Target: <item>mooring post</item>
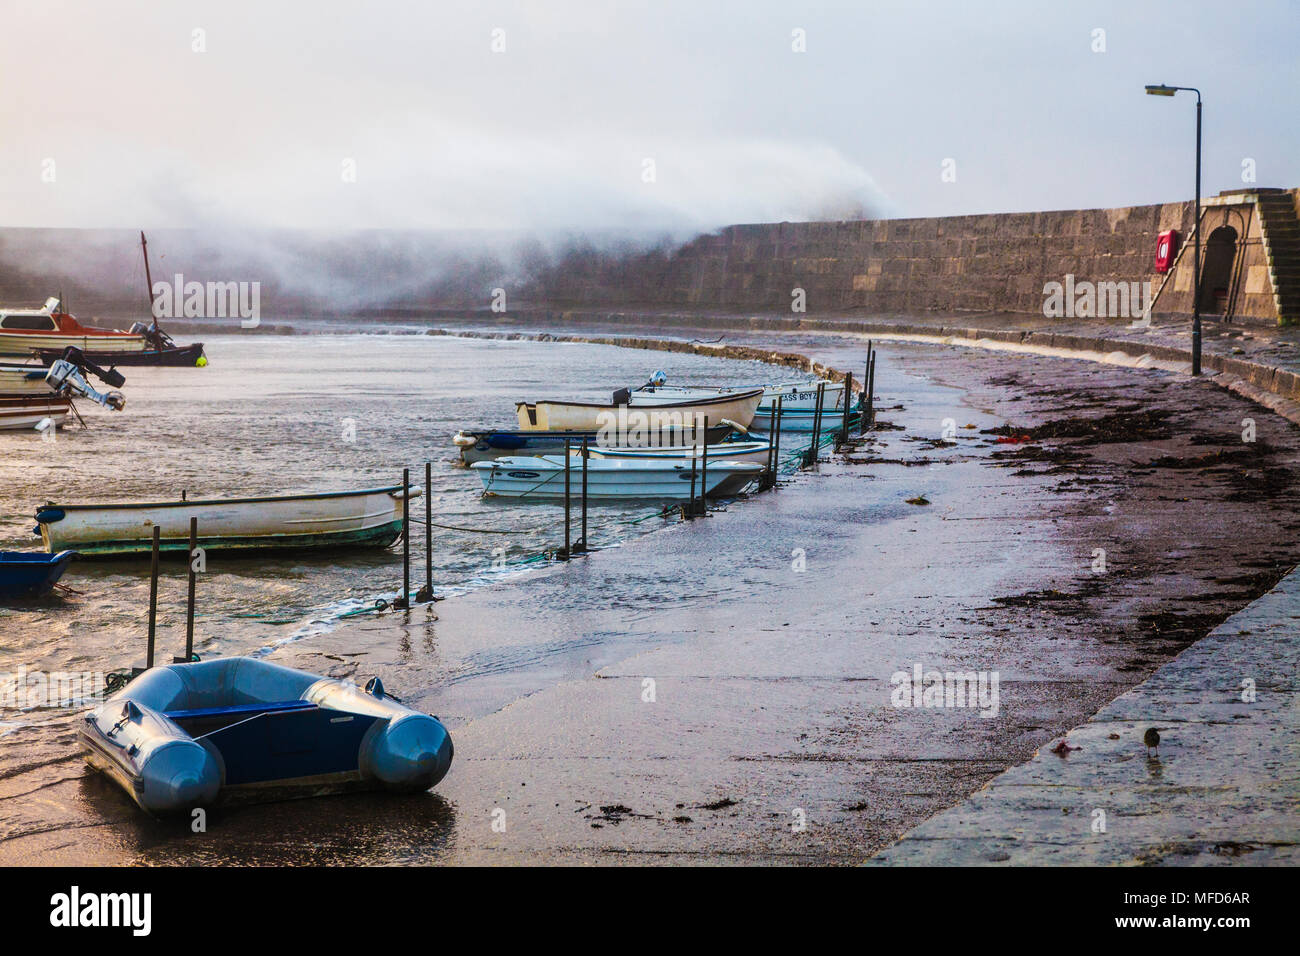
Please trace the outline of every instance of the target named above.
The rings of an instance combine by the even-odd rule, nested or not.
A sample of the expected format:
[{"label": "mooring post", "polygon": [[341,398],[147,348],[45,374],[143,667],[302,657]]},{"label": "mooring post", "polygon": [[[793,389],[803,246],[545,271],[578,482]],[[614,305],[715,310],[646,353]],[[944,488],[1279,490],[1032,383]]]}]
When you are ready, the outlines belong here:
[{"label": "mooring post", "polygon": [[400,595],[393,603],[393,607],[397,609],[408,609],[410,605],[409,597],[410,593],[410,555],[409,468],[403,468],[402,499],[403,503],[402,516],[403,560],[403,587]]},{"label": "mooring post", "polygon": [[416,596],[417,602],[429,602],[433,601],[432,582],[432,549],[431,462],[426,461],[425,468],[425,484],[424,489],[425,503],[425,583]]},{"label": "mooring post", "polygon": [[581,534],[579,546],[581,552],[586,553],[588,549],[587,543],[588,527],[588,478],[589,456],[588,439],[585,435],[582,440],[581,452],[582,466],[581,509]]},{"label": "mooring post", "polygon": [[709,419],[705,415],[703,421],[703,451],[701,459],[701,481],[699,505],[699,512],[702,516],[707,514],[707,466],[708,444],[708,431]]},{"label": "mooring post", "polygon": [[852,372],[847,372],[844,379],[843,404],[843,417],[837,445],[841,445],[848,441],[850,420],[850,405],[852,393],[853,377]]},{"label": "mooring post", "polygon": [[774,442],[773,457],[773,486],[775,489],[777,476],[780,465],[780,449],[781,429],[783,413],[783,395],[778,395],[777,401],[774,413],[775,416],[770,426],[770,438]]},{"label": "mooring post", "polygon": [[873,347],[870,353],[869,360],[868,392],[866,409],[865,414],[869,421],[869,426],[874,430],[874,386],[876,366],[876,353]]},{"label": "mooring post", "polygon": [[570,470],[571,439],[566,437],[565,441],[564,456],[565,463],[564,474],[564,482],[565,542],[563,560],[568,560],[571,555],[571,480]]},{"label": "mooring post", "polygon": [[859,434],[865,434],[867,427],[867,409],[871,384],[872,340],[868,340],[868,355],[864,365],[864,376],[863,381],[864,389],[859,401],[859,410],[861,414]]},{"label": "mooring post", "polygon": [[159,566],[160,532],[160,527],[155,523],[152,534],[151,573],[147,647],[146,669],[152,668],[154,661]]},{"label": "mooring post", "polygon": [[822,408],[824,396],[824,383],[819,382],[816,389],[815,404],[813,419],[813,426],[811,442],[805,457],[805,467],[810,467],[817,462],[822,416]]},{"label": "mooring post", "polygon": [[689,518],[694,518],[695,514],[696,469],[697,467],[696,456],[693,452],[691,459],[691,474],[690,495],[688,505],[683,509],[684,517]]},{"label": "mooring post", "polygon": [[188,662],[192,659],[193,653],[194,625],[196,594],[196,570],[195,566],[197,547],[197,516],[191,516],[189,530],[189,563],[185,655],[183,661]]}]

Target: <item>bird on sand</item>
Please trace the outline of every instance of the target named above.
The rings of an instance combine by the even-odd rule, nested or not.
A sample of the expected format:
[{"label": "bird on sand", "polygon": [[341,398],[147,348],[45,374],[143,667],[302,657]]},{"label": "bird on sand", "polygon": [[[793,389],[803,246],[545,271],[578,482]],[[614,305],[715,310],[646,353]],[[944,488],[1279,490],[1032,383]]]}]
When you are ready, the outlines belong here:
[{"label": "bird on sand", "polygon": [[1160,740],[1160,736],[1156,728],[1150,728],[1144,733],[1143,741],[1148,749],[1148,756],[1150,756],[1151,749],[1155,748],[1157,753]]}]

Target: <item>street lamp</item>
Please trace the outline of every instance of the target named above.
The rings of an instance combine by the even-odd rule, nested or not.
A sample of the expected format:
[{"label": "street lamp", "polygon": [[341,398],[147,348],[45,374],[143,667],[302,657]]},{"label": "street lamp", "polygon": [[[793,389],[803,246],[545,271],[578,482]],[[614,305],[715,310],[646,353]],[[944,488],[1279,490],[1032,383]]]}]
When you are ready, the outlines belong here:
[{"label": "street lamp", "polygon": [[1179,91],[1195,92],[1197,98],[1196,109],[1196,174],[1195,197],[1194,246],[1194,319],[1192,335],[1192,375],[1197,376],[1201,374],[1201,342],[1202,334],[1200,312],[1200,229],[1201,209],[1200,202],[1202,102],[1200,91],[1194,88],[1160,85],[1146,85],[1145,90],[1148,95],[1173,96]]}]

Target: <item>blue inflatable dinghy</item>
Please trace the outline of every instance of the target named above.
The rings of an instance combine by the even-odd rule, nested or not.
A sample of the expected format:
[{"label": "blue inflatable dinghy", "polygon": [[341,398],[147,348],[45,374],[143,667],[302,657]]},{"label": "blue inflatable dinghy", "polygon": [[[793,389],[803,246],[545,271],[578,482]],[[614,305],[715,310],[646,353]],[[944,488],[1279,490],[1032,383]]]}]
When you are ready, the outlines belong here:
[{"label": "blue inflatable dinghy", "polygon": [[84,718],[78,731],[88,764],[112,777],[146,812],[164,814],[244,798],[277,799],[359,789],[427,790],[446,776],[453,756],[452,738],[438,719],[415,711],[386,696],[377,678],[362,690],[355,685],[245,656],[159,666],[146,670]]}]

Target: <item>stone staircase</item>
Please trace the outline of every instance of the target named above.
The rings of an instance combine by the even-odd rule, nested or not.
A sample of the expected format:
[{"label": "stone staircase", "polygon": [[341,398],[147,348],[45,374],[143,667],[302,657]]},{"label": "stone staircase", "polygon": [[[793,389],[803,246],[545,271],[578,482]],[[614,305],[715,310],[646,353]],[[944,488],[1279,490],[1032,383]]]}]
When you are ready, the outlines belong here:
[{"label": "stone staircase", "polygon": [[1293,198],[1289,192],[1259,190],[1256,200],[1259,213],[1264,252],[1267,258],[1280,324],[1300,324],[1300,226]]}]

